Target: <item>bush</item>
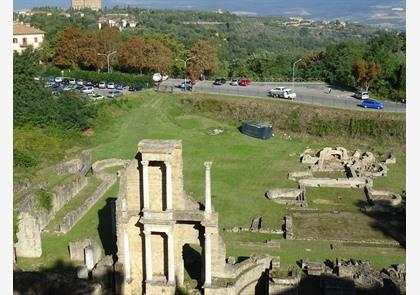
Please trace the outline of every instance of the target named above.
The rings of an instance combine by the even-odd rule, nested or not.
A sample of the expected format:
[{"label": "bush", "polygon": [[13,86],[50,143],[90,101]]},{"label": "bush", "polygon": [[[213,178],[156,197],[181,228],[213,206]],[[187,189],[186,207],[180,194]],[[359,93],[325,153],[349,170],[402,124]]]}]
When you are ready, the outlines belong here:
[{"label": "bush", "polygon": [[52,208],[52,194],[49,192],[43,189],[41,189],[37,191],[36,195],[38,196],[41,207],[42,207],[48,210],[49,212]]},{"label": "bush", "polygon": [[19,150],[20,149],[13,149],[13,158],[14,162],[13,164],[14,166],[23,167],[27,168],[36,166],[39,162],[39,160],[33,157],[32,154],[32,153]]}]

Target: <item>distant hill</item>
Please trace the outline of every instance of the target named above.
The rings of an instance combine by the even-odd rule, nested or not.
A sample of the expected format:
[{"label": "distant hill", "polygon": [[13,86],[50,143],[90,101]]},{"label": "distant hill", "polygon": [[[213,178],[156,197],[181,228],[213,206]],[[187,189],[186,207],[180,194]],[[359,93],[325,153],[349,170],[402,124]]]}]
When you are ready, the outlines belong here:
[{"label": "distant hill", "polygon": [[[124,6],[160,9],[173,9],[190,10],[213,11],[220,10],[242,15],[267,16],[300,17],[317,20],[336,20],[356,22],[361,24],[392,28],[405,31],[406,22],[405,15],[406,4],[404,0],[353,0],[349,1],[343,0],[296,0],[292,1],[272,0],[241,0],[240,4],[236,1],[213,0],[209,1],[183,0],[169,0],[151,1],[129,0],[103,0],[102,2],[104,7]],[[14,9],[29,9],[34,7],[47,6],[70,7],[70,0],[66,1],[60,0],[14,0]]]}]

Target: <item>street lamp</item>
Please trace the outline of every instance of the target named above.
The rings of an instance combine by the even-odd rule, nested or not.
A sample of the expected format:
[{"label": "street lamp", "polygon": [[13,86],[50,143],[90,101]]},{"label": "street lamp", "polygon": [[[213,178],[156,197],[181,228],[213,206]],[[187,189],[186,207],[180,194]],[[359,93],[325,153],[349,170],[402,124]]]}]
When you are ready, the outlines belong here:
[{"label": "street lamp", "polygon": [[107,58],[108,73],[110,73],[110,57],[112,54],[116,54],[117,52],[118,51],[114,51],[112,52],[107,54],[101,53],[97,53],[98,56],[106,56]]},{"label": "street lamp", "polygon": [[294,69],[296,64],[302,60],[303,59],[300,59],[298,60],[293,63],[293,67],[292,72],[293,73],[292,76],[293,76],[292,79],[292,92],[294,92]]},{"label": "street lamp", "polygon": [[176,58],[176,61],[183,61],[184,63],[184,69],[185,73],[184,74],[184,86],[186,89],[186,84],[187,68],[187,61],[188,61],[195,58],[197,56],[193,56],[191,57],[190,57],[184,60],[185,59]]}]

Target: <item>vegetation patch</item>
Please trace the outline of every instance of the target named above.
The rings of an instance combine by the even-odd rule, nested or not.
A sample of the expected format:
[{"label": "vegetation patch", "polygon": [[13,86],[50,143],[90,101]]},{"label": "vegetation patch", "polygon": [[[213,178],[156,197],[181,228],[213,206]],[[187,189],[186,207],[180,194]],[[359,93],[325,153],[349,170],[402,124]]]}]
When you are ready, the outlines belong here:
[{"label": "vegetation patch", "polygon": [[48,210],[49,212],[52,208],[52,193],[44,189],[41,189],[37,191],[36,194],[37,195],[39,200],[40,206]]}]

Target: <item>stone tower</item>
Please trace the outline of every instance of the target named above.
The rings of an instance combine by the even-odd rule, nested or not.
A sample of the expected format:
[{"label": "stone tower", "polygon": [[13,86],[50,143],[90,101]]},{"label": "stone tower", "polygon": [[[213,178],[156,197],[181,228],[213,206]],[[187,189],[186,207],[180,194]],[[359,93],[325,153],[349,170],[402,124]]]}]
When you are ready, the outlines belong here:
[{"label": "stone tower", "polygon": [[225,247],[218,231],[218,215],[212,210],[211,201],[211,180],[210,176],[211,162],[205,162],[205,208],[200,210],[200,204],[196,202],[183,191],[183,172],[182,149],[181,141],[175,140],[142,140],[138,145],[138,153],[121,177],[121,182],[116,211],[118,260],[124,272],[123,294],[174,294],[177,286],[182,286],[184,282],[184,273],[188,252],[191,245],[202,250],[198,250],[201,257],[201,270],[194,272],[200,285],[206,289],[212,287],[212,277],[223,277],[225,270]]}]

